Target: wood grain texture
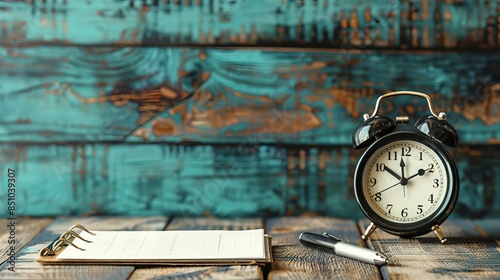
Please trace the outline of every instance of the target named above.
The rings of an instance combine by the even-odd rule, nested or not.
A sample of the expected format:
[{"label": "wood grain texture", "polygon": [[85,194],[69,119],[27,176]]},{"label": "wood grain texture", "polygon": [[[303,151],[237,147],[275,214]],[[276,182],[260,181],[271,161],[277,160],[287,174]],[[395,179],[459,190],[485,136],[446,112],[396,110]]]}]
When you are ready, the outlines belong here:
[{"label": "wood grain texture", "polygon": [[[264,279],[262,268],[256,265],[248,266],[209,266],[187,267],[169,267],[147,268],[137,268],[128,280],[151,279]],[[240,219],[195,218],[185,218],[174,218],[168,225],[166,230],[240,230],[264,228],[263,220],[258,218]]]},{"label": "wood grain texture", "polygon": [[[455,152],[461,177],[462,193],[455,212],[460,217],[486,217],[500,213],[499,174],[500,104],[499,1],[337,1],[236,1],[232,0],[200,1],[70,1],[16,1],[0,0],[0,113],[1,162],[19,168],[24,205],[20,210],[26,215],[72,215],[100,213],[125,215],[246,216],[298,215],[309,212],[346,217],[360,217],[351,191],[353,166],[359,155],[350,150],[352,131],[361,121],[363,113],[371,113],[376,98],[386,91],[416,89],[431,95],[436,111],[447,112],[447,118],[458,130],[463,146]],[[425,101],[413,98],[386,101],[381,111],[391,116],[409,115],[412,122],[419,116],[428,114]],[[120,145],[128,134],[126,141],[153,145]],[[56,195],[64,198],[47,207]]]},{"label": "wood grain texture", "polygon": [[488,236],[495,240],[498,245],[499,245],[498,250],[499,254],[500,252],[500,222],[496,219],[482,219],[480,220],[474,220],[474,222],[477,226],[478,231],[484,236]]},{"label": "wood grain texture", "polygon": [[0,4],[3,14],[0,31],[0,42],[5,46],[18,46],[44,44],[59,45],[77,44],[82,45],[187,45],[280,46],[355,48],[471,48],[494,49],[500,46],[498,1],[486,1],[476,2],[424,0],[372,1],[365,0],[353,1],[326,0],[322,1],[267,0],[263,1],[226,0],[214,1],[207,0],[199,1],[156,0],[140,1],[135,0],[125,1],[16,1],[2,0]]},{"label": "wood grain texture", "polygon": [[[446,220],[441,226],[443,232],[448,239],[448,243],[440,244],[438,239],[431,233],[415,238],[405,239],[394,236],[377,229],[367,242],[369,247],[385,253],[391,262],[387,265],[381,268],[382,274],[390,278],[409,279],[494,279],[500,278],[500,268],[499,247],[491,238],[481,233],[470,220],[458,219]],[[360,224],[360,229],[364,231],[367,222],[363,220]],[[498,219],[494,221],[499,224]]]},{"label": "wood grain texture", "polygon": [[0,264],[2,264],[9,259],[13,256],[15,258],[21,249],[40,233],[45,228],[53,221],[53,218],[42,218],[22,217],[18,217],[14,220],[4,218],[4,222],[0,228],[0,240],[3,240],[0,244]]},{"label": "wood grain texture", "polygon": [[[190,96],[192,88],[200,83],[201,71],[196,64],[199,51],[187,49],[168,49],[162,48],[150,49],[128,48],[44,48],[38,49],[9,50],[0,62],[1,69],[0,78],[2,82],[0,98],[9,104],[2,103],[1,109],[10,112],[10,116],[3,119],[1,131],[4,135],[23,135],[30,126],[35,134],[29,137],[20,136],[19,140],[39,141],[48,138],[54,141],[79,141],[85,143],[93,143],[112,140],[118,141],[136,126],[158,113]],[[22,99],[26,99],[25,106],[38,109],[27,115],[22,112]],[[34,102],[33,97],[40,100]],[[16,128],[15,123],[22,126]],[[159,128],[166,129],[164,125]]]},{"label": "wood grain texture", "polygon": [[[281,197],[281,190],[284,186],[281,161],[273,159],[272,148],[267,151],[264,147],[258,154],[251,153],[239,158],[234,149],[208,146],[193,146],[189,147],[158,145],[106,145],[84,146],[52,146],[28,146],[19,148],[2,146],[2,153],[7,164],[18,171],[17,176],[18,180],[17,189],[18,193],[26,193],[26,196],[18,196],[18,201],[24,206],[18,208],[19,214],[30,213],[41,215],[59,215],[63,213],[70,215],[99,214],[120,215],[172,215],[184,217],[207,215],[232,217],[259,216],[283,213],[284,203]],[[258,159],[259,155],[270,159],[261,163]],[[0,193],[0,198],[7,200],[6,193]],[[0,213],[7,215],[6,208],[1,208]],[[17,157],[19,152],[27,156]],[[49,199],[57,196],[57,200]]]},{"label": "wood grain texture", "polygon": [[92,230],[162,230],[166,225],[167,219],[162,217],[59,217],[48,227],[44,230],[34,239],[26,245],[23,249],[16,257],[16,263],[15,272],[7,271],[7,262],[0,266],[0,279],[7,279],[11,280],[16,279],[126,279],[135,267],[129,266],[44,266],[35,262],[40,250],[50,244],[53,240],[64,232],[71,226],[78,223],[83,225],[87,228]]},{"label": "wood grain texture", "polygon": [[360,239],[360,235],[356,225],[353,221],[333,218],[317,217],[284,217],[282,218],[274,218],[267,220],[266,225],[269,234],[273,235],[273,263],[268,278],[273,280],[278,279],[381,279],[377,267],[357,261],[332,254],[322,252],[308,248],[300,244],[298,240],[300,233],[307,231],[319,233],[328,232],[349,243],[356,244],[360,246],[364,246],[364,242]]},{"label": "wood grain texture", "polygon": [[264,227],[263,218],[242,218],[224,219],[212,217],[199,218],[179,217],[174,219],[167,225],[167,230],[240,230],[263,229]]},{"label": "wood grain texture", "polygon": [[[431,95],[435,112],[447,112],[447,119],[458,130],[462,143],[499,143],[500,124],[500,54],[439,52],[345,51],[274,51],[266,50],[167,48],[117,48],[47,47],[41,46],[15,50],[1,49],[6,54],[0,62],[0,110],[7,112],[0,119],[0,142],[60,142],[95,143],[120,141],[132,132],[128,140],[139,142],[181,143],[186,142],[219,143],[247,143],[350,144],[353,130],[361,123],[363,113],[372,113],[376,99],[383,93],[394,90],[410,90],[421,91]],[[392,116],[408,115],[412,124],[418,117],[429,114],[424,98],[401,98],[386,99],[382,104],[382,113]],[[139,124],[144,126],[134,131]]]},{"label": "wood grain texture", "polygon": [[[363,218],[355,199],[352,189],[354,168],[362,153],[345,146],[274,146],[254,143],[250,145],[181,145],[135,144],[113,145],[0,145],[1,161],[9,168],[17,170],[17,187],[18,201],[22,206],[17,209],[20,215],[86,215],[97,214],[120,215],[162,215],[184,217],[214,216],[219,217],[262,217],[291,215],[295,216],[307,213],[347,218]],[[452,152],[460,175],[460,197],[452,215],[471,218],[494,217],[500,213],[500,192],[498,188],[500,180],[500,149],[495,146],[462,146]],[[7,192],[0,192],[0,200],[7,201]],[[7,216],[7,208],[0,208],[0,215]],[[6,170],[0,170],[0,177],[4,174]]]}]

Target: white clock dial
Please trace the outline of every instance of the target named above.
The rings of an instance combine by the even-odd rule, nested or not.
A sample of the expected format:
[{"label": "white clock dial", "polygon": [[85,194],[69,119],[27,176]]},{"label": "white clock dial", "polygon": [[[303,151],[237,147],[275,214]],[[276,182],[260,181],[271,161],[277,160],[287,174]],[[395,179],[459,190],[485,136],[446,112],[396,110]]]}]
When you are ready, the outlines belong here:
[{"label": "white clock dial", "polygon": [[445,164],[435,151],[422,143],[411,140],[402,140],[392,142],[377,149],[367,161],[362,176],[363,194],[369,206],[382,218],[391,222],[407,224],[417,222],[424,219],[439,210],[439,206],[444,203],[445,198],[449,185]]}]

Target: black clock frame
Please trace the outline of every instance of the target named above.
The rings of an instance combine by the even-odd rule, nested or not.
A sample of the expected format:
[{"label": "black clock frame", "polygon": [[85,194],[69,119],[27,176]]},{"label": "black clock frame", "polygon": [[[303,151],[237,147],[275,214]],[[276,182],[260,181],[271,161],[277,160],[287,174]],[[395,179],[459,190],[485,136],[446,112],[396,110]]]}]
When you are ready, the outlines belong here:
[{"label": "black clock frame", "polygon": [[[380,138],[367,148],[359,160],[355,170],[354,181],[354,188],[355,196],[359,206],[367,218],[379,228],[389,233],[404,237],[411,237],[421,235],[432,231],[431,228],[444,222],[451,213],[457,201],[459,190],[459,179],[457,169],[454,160],[448,152],[440,143],[429,136],[419,131],[400,131],[391,133]],[[425,145],[435,152],[444,164],[444,168],[448,179],[448,188],[442,203],[438,206],[438,210],[425,219],[412,223],[406,223],[404,224],[388,221],[376,213],[370,206],[363,193],[363,173],[367,162],[371,155],[379,149],[395,141],[408,140],[419,142]]]}]

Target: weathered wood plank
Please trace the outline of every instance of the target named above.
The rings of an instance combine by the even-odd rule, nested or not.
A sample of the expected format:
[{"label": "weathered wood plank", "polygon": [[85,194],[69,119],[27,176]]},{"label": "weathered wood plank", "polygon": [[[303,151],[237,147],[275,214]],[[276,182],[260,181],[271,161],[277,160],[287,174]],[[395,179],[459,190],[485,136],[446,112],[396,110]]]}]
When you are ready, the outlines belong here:
[{"label": "weathered wood plank", "polygon": [[[9,116],[2,119],[1,134],[13,136],[19,140],[38,141],[47,137],[55,141],[78,141],[89,143],[111,140],[119,140],[136,126],[158,112],[162,112],[172,105],[179,103],[191,94],[192,87],[199,84],[202,74],[196,65],[199,51],[187,49],[177,49],[173,50],[161,49],[113,48],[69,48],[45,49],[37,49],[30,48],[7,53],[0,61],[0,80],[3,84],[0,88],[0,99],[8,104],[2,102],[1,109],[10,112]],[[26,106],[38,109],[28,114],[22,113],[22,102]],[[29,137],[21,136],[27,132],[27,128],[35,133]],[[67,118],[76,118],[68,123]]]},{"label": "weathered wood plank", "polygon": [[11,280],[18,279],[126,279],[135,267],[127,266],[45,266],[38,264],[35,260],[38,256],[40,250],[48,245],[57,237],[67,230],[71,225],[79,223],[90,229],[99,230],[162,230],[166,225],[166,218],[162,217],[62,217],[57,219],[26,246],[16,257],[16,261],[15,272],[7,271],[7,262],[0,266],[0,279],[7,279]]},{"label": "weathered wood plank", "polygon": [[[262,268],[256,265],[251,266],[209,266],[187,267],[168,267],[146,268],[138,268],[134,271],[129,280],[170,278],[183,279],[264,279]],[[241,219],[195,218],[176,218],[168,224],[166,230],[239,230],[264,228],[263,220],[257,218]]]},{"label": "weathered wood plank", "polygon": [[[448,120],[458,129],[462,143],[497,143],[500,136],[500,80],[500,54],[423,52],[417,53],[381,51],[322,51],[318,52],[251,50],[168,48],[68,48],[37,47],[13,51],[2,49],[7,54],[0,62],[0,110],[7,113],[0,118],[0,141],[59,142],[99,143],[103,141],[120,141],[140,124],[145,124],[128,139],[134,141],[158,141],[176,143],[193,141],[207,143],[237,143],[246,142],[321,144],[350,144],[353,130],[361,123],[363,113],[372,113],[376,98],[385,92],[393,90],[415,90],[431,94],[435,111],[446,111]],[[384,112],[390,115],[408,114],[412,123],[417,117],[428,114],[425,100],[416,98],[394,98],[382,103]]]},{"label": "weathered wood plank", "polygon": [[268,220],[266,224],[268,232],[273,238],[273,263],[268,278],[273,280],[278,279],[380,279],[380,275],[377,267],[357,261],[332,254],[322,252],[305,247],[299,243],[298,238],[301,232],[308,231],[320,233],[328,232],[338,237],[346,242],[359,245],[364,247],[364,242],[360,239],[360,234],[354,221],[348,220],[343,220],[334,218],[318,217],[285,217],[283,218],[275,218]]},{"label": "weathered wood plank", "polygon": [[2,0],[0,4],[2,15],[0,34],[0,42],[5,46],[45,44],[65,45],[69,44],[130,45],[203,45],[262,46],[294,46],[352,48],[497,48],[500,43],[498,29],[498,1],[465,2],[461,1],[404,0],[392,1],[342,1],[334,0],[316,1],[272,0],[250,1],[211,0],[195,1],[166,0],[94,1],[14,1]]},{"label": "weathered wood plank", "polygon": [[480,220],[474,220],[474,224],[478,225],[478,229],[482,234],[484,236],[488,236],[495,240],[499,246],[498,250],[500,254],[500,223],[498,219],[482,219]]},{"label": "weathered wood plank", "polygon": [[[5,167],[17,170],[17,194],[17,199],[21,206],[17,209],[20,215],[80,215],[97,214],[120,215],[162,215],[188,217],[212,215],[218,217],[264,217],[310,213],[347,218],[363,218],[352,191],[354,168],[361,153],[345,146],[273,146],[253,143],[248,145],[160,145],[156,144],[90,145],[0,145],[1,159]],[[460,197],[452,215],[471,218],[494,217],[500,214],[500,149],[495,146],[463,146],[453,152],[460,176]],[[7,201],[7,192],[0,192],[0,201]],[[0,208],[0,215],[7,216],[7,208]],[[5,169],[0,171],[0,179],[4,173]]]},{"label": "weathered wood plank", "polygon": [[[18,196],[18,201],[23,207],[18,208],[19,216],[30,212],[34,215],[80,215],[105,213],[111,215],[152,215],[199,216],[205,213],[216,216],[230,216],[234,217],[276,215],[283,213],[284,205],[281,194],[285,178],[281,176],[282,170],[280,159],[272,159],[278,155],[268,154],[274,150],[262,148],[260,155],[266,157],[266,162],[258,162],[259,153],[241,157],[229,154],[235,151],[226,147],[196,146],[189,147],[157,145],[88,145],[84,146],[38,146],[10,147],[1,146],[1,153],[7,165],[17,171],[17,193],[26,193],[26,196]],[[7,200],[6,193],[0,193],[0,199]],[[0,213],[6,215],[7,208],[0,208]],[[5,171],[0,169],[0,177]]]},{"label": "weathered wood plank", "polygon": [[[381,268],[382,274],[390,278],[411,279],[486,279],[496,279],[500,277],[500,258],[498,258],[498,245],[490,238],[481,234],[470,220],[459,220],[455,219],[444,222],[441,227],[448,240],[447,244],[440,244],[438,239],[431,233],[423,236],[409,239],[400,238],[386,233],[377,229],[367,242],[370,247],[383,252],[390,258],[391,263]],[[361,231],[368,223],[363,220],[360,224]],[[500,222],[497,218],[496,223]]]},{"label": "weathered wood plank", "polygon": [[260,229],[264,228],[264,224],[262,218],[246,218],[224,219],[211,217],[207,218],[200,218],[178,217],[180,218],[175,218],[167,225],[167,230],[243,230]]},{"label": "weathered wood plank", "polygon": [[0,264],[3,264],[7,259],[7,266],[10,266],[9,260],[12,259],[15,263],[15,258],[21,249],[40,233],[45,228],[53,221],[53,218],[40,218],[22,217],[18,217],[14,220],[4,218],[5,220],[4,226],[0,227],[0,240],[3,240],[0,244]]},{"label": "weathered wood plank", "polygon": [[235,279],[263,279],[261,267],[255,266],[250,266],[206,266],[184,267],[175,267],[141,268],[136,269],[129,279],[130,280],[137,280],[148,279],[152,280],[159,279]]}]

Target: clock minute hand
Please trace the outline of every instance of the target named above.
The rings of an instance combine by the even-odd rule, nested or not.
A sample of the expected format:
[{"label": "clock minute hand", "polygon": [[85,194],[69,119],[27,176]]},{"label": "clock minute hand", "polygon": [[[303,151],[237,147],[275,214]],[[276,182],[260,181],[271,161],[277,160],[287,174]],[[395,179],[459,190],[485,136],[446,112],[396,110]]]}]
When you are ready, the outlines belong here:
[{"label": "clock minute hand", "polygon": [[405,178],[404,173],[405,175],[404,170],[405,164],[402,157],[401,158],[400,164],[401,170],[401,178],[405,179],[403,178]]}]

